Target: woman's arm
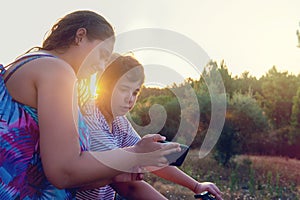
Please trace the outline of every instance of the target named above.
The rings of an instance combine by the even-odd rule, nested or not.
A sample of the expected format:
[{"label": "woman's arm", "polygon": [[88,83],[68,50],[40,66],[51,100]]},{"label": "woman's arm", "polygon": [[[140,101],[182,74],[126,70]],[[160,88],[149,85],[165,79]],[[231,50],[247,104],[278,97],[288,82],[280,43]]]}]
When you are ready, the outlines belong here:
[{"label": "woman's arm", "polygon": [[[40,134],[40,152],[43,166],[46,176],[52,184],[59,188],[64,188],[82,185],[91,183],[101,180],[108,180],[126,170],[130,171],[134,166],[159,165],[164,165],[167,161],[163,156],[178,150],[178,144],[172,144],[168,146],[163,146],[154,141],[160,140],[162,137],[158,135],[153,135],[148,138],[144,138],[140,143],[133,147],[130,147],[124,150],[118,149],[101,152],[82,152],[80,148],[76,120],[78,119],[77,100],[77,96],[73,94],[76,89],[76,76],[69,66],[62,61],[55,59],[44,59],[38,60],[39,65],[35,69],[36,78],[34,83],[37,93],[37,105]],[[150,152],[156,150],[155,153],[141,154],[136,154]],[[117,167],[122,165],[122,169]]]},{"label": "woman's arm", "polygon": [[110,180],[104,181],[100,181],[86,185],[80,187],[80,191],[84,190],[88,190],[102,187],[107,185],[112,184],[116,182],[123,182],[138,181],[143,179],[143,174],[139,173],[123,173],[116,176]]}]

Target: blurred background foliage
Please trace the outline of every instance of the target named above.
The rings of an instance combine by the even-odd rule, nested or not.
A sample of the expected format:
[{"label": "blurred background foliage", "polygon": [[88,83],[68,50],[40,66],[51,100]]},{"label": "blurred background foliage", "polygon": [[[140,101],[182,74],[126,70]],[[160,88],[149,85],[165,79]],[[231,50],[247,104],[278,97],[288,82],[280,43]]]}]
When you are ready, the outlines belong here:
[{"label": "blurred background foliage", "polygon": [[[214,157],[222,165],[227,165],[232,157],[243,154],[260,155],[283,156],[300,159],[300,75],[290,74],[286,71],[280,72],[274,66],[263,76],[258,79],[246,71],[239,76],[232,76],[223,60],[220,64],[211,60],[204,69],[201,76],[198,80],[190,79],[186,79],[182,84],[176,84],[163,88],[143,88],[139,97],[136,105],[130,113],[130,119],[135,125],[144,126],[151,124],[149,110],[153,105],[157,104],[163,107],[167,116],[164,124],[162,128],[156,132],[166,136],[168,140],[172,140],[176,135],[176,141],[183,143],[192,143],[190,148],[200,148],[210,123],[211,113],[211,97],[207,85],[207,80],[213,81],[217,73],[221,75],[226,90],[227,106],[224,126],[220,137],[216,145],[213,150]],[[189,95],[188,93],[191,88],[196,95],[198,102],[197,107],[192,103],[186,102],[183,109],[177,96],[184,97]],[[183,133],[178,133],[180,123],[186,123],[188,127],[197,127],[196,133],[188,130]],[[200,116],[199,120],[191,115],[196,108],[200,110]],[[158,112],[153,115],[158,116],[162,113]],[[190,101],[187,97],[185,101]]]}]

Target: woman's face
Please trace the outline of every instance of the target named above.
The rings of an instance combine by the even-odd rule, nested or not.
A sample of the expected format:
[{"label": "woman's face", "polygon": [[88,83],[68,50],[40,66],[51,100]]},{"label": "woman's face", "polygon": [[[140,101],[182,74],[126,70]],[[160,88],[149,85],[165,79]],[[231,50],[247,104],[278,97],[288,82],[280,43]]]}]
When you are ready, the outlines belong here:
[{"label": "woman's face", "polygon": [[115,86],[115,87],[112,93],[111,103],[112,113],[114,117],[119,116],[123,116],[133,108],[136,102],[139,92],[141,88],[142,84],[141,80],[134,81],[130,81],[124,74],[119,80]]},{"label": "woman's face", "polygon": [[108,39],[104,41],[98,40],[91,41],[89,45],[90,52],[87,56],[82,65],[78,73],[79,77],[82,78],[87,78],[91,75],[97,72],[101,73],[103,72],[107,62],[109,59],[111,54],[112,54],[114,43],[114,41]]}]

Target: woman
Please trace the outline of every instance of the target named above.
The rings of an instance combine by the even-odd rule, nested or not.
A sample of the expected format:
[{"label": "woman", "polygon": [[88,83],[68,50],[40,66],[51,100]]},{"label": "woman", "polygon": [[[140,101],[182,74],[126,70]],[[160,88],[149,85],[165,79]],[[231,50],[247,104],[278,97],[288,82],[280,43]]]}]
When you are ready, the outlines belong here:
[{"label": "woman", "polygon": [[[164,155],[178,150],[178,144],[172,144],[167,146],[159,145],[156,141],[162,139],[161,135],[152,135],[142,139],[143,141],[134,146],[122,150],[118,149],[106,152],[89,152],[89,134],[78,109],[77,97],[73,95],[77,79],[76,75],[80,78],[87,78],[90,74],[103,69],[104,61],[108,59],[112,51],[114,43],[114,32],[111,26],[102,16],[90,11],[75,11],[60,19],[52,28],[50,33],[43,43],[42,47],[33,52],[25,54],[9,65],[8,70],[1,65],[0,72],[0,141],[1,145],[0,150],[1,154],[0,161],[0,199],[75,199],[76,188],[91,184],[99,187],[112,182],[114,177],[124,172],[105,166],[101,161],[109,159],[112,163],[120,163],[129,170],[137,166],[150,165],[162,165],[167,163]],[[159,150],[144,159],[127,152],[150,152],[154,150]],[[79,98],[81,104],[83,98]]]},{"label": "woman", "polygon": [[[88,111],[84,117],[90,126],[91,134],[91,149],[95,151],[102,151],[135,145],[141,138],[135,131],[125,116],[134,106],[144,80],[144,72],[143,67],[133,56],[121,56],[117,54],[113,54],[111,63],[101,75],[97,83],[98,90],[95,104],[91,103],[87,108]],[[166,198],[144,181],[129,181],[127,182],[113,183],[104,187],[97,189],[82,191],[78,192],[77,199],[100,199],[113,200],[116,190],[123,196],[129,199],[153,199],[157,200]],[[165,179],[181,185],[189,189],[195,193],[200,193],[204,191],[209,191],[218,199],[222,199],[220,190],[212,183],[208,182],[204,182],[200,183],[189,176],[174,166],[168,166],[151,172]]]}]

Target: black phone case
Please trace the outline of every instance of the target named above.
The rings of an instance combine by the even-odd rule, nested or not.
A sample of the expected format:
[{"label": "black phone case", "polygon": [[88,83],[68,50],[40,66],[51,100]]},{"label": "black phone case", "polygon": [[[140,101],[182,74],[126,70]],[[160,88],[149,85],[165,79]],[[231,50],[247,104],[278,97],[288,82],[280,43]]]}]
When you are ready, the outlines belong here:
[{"label": "black phone case", "polygon": [[210,193],[207,191],[205,191],[199,194],[196,194],[194,195],[195,199],[208,200],[216,200],[214,196]]},{"label": "black phone case", "polygon": [[[165,156],[169,162],[170,164],[168,165],[175,166],[181,166],[185,159],[187,155],[189,150],[189,146],[182,144],[180,144],[181,151],[179,152],[172,153],[168,155]],[[158,141],[162,143],[166,143],[169,141]]]}]

